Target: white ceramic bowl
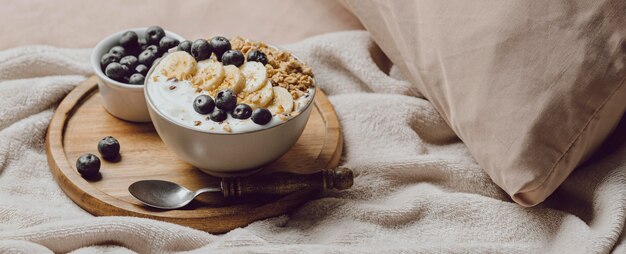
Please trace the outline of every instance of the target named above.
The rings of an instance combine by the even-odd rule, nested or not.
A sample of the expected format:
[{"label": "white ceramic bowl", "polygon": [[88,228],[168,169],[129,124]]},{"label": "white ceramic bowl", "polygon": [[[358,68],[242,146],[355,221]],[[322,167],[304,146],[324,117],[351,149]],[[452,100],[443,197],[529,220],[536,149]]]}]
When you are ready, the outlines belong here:
[{"label": "white ceramic bowl", "polygon": [[[109,78],[103,72],[100,65],[100,60],[103,55],[108,52],[110,48],[116,45],[118,40],[125,31],[135,31],[141,39],[144,37],[146,28],[134,28],[124,30],[113,34],[100,41],[93,50],[91,56],[91,63],[96,75],[98,76],[98,86],[104,108],[112,115],[121,119],[134,122],[150,122],[150,118],[143,93],[143,85],[134,85],[122,83]],[[177,34],[166,30],[165,35],[181,41],[185,39]]]},{"label": "white ceramic bowl", "polygon": [[[311,95],[311,99],[300,114],[278,125],[264,129],[247,132],[233,133],[214,133],[207,131],[194,129],[185,126],[168,117],[156,108],[151,99],[149,92],[145,88],[145,94],[148,108],[153,124],[164,143],[183,160],[193,165],[208,174],[219,176],[245,175],[253,173],[267,164],[277,159],[287,152],[297,141],[301,135],[308,121],[311,112],[313,108],[315,92]],[[153,66],[146,77],[150,77],[155,68]]]}]

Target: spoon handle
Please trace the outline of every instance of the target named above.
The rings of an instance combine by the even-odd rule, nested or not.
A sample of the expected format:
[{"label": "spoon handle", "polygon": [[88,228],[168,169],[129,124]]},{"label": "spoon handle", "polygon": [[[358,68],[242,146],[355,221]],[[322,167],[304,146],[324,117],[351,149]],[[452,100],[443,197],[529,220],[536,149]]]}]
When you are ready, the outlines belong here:
[{"label": "spoon handle", "polygon": [[347,168],[339,168],[335,170],[331,169],[327,169],[311,174],[278,173],[253,177],[238,177],[222,178],[221,185],[224,197],[237,197],[246,196],[252,194],[283,195],[303,190],[322,191],[329,189],[333,189],[343,190],[351,187],[353,183],[353,172]]}]

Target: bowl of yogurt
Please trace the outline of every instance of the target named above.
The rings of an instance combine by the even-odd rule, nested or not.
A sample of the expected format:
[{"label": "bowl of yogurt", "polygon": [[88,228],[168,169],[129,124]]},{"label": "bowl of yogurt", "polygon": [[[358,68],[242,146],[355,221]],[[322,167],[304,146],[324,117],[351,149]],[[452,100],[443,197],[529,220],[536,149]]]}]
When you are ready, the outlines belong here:
[{"label": "bowl of yogurt", "polygon": [[208,40],[200,39],[192,42],[189,48],[181,48],[166,55],[151,68],[146,77],[144,91],[150,117],[158,134],[166,145],[182,159],[206,173],[217,176],[250,174],[282,156],[294,145],[302,133],[308,121],[316,91],[315,83],[311,69],[291,53],[263,43],[237,37],[230,40],[217,36]]}]

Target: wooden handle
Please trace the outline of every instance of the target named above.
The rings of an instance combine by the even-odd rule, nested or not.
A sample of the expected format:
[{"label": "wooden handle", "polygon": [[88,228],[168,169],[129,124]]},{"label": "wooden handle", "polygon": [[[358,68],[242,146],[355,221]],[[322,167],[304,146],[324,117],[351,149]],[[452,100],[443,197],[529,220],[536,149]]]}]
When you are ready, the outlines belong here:
[{"label": "wooden handle", "polygon": [[224,197],[239,197],[254,194],[279,195],[283,195],[303,190],[321,191],[329,189],[337,189],[341,190],[349,188],[353,185],[353,174],[351,170],[347,168],[339,168],[335,170],[324,170],[311,174],[275,173],[277,174],[264,175],[256,177],[240,177],[222,178],[221,185]]}]

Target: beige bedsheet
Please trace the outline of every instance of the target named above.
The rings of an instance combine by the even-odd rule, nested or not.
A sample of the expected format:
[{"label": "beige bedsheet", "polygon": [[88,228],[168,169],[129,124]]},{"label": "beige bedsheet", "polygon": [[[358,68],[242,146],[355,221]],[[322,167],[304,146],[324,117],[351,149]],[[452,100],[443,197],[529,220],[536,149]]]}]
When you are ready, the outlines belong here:
[{"label": "beige bedsheet", "polygon": [[[344,132],[345,146],[341,164],[351,167],[356,174],[354,188],[343,192],[329,192],[305,204],[291,214],[256,222],[223,235],[212,235],[185,227],[144,219],[124,217],[92,217],[66,197],[54,181],[47,165],[44,148],[44,135],[55,105],[91,72],[88,62],[89,50],[72,50],[47,47],[25,47],[0,52],[0,252],[29,253],[73,252],[78,253],[166,253],[170,252],[217,253],[591,253],[626,252],[622,237],[626,210],[626,145],[622,144],[574,172],[554,194],[539,207],[525,208],[513,203],[476,163],[468,151],[428,101],[408,95],[414,87],[398,75],[394,67],[388,76],[389,65],[366,32],[344,32],[315,37],[287,47],[313,66],[319,86],[327,93],[337,112]],[[624,134],[626,123],[617,129]]]}]

